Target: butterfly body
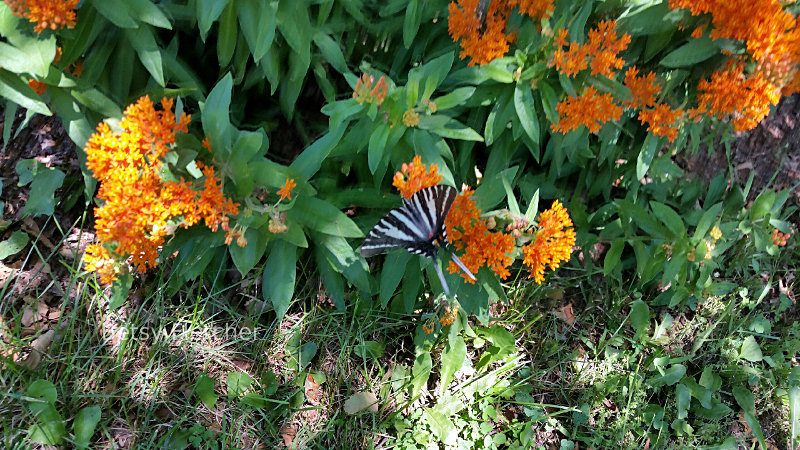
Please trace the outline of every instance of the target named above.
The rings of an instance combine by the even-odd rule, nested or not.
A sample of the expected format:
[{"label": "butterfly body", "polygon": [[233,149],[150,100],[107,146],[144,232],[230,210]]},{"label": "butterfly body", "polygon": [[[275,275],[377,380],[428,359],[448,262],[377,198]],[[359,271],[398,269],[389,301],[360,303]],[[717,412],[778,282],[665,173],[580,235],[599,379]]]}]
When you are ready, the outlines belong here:
[{"label": "butterfly body", "polygon": [[[374,226],[365,239],[361,248],[361,255],[367,257],[400,248],[435,260],[439,248],[448,244],[445,220],[455,199],[457,191],[452,186],[437,185],[421,189],[409,199],[403,199],[402,207],[391,210]],[[451,257],[472,279],[476,278],[452,252]],[[450,293],[439,266],[435,266],[445,292]]]}]

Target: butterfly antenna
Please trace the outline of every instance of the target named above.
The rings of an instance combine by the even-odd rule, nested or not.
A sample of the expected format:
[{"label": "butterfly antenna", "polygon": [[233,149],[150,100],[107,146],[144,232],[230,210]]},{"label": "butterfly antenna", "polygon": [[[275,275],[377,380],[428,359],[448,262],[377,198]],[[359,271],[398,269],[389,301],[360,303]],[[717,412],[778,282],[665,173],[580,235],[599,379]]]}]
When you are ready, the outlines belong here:
[{"label": "butterfly antenna", "polygon": [[455,254],[451,252],[450,254],[452,259],[472,280],[476,280],[475,276],[463,263]]},{"label": "butterfly antenna", "polygon": [[443,273],[438,263],[434,259],[434,266],[441,283],[444,291],[445,295],[449,297],[450,296],[449,287],[446,281]]}]

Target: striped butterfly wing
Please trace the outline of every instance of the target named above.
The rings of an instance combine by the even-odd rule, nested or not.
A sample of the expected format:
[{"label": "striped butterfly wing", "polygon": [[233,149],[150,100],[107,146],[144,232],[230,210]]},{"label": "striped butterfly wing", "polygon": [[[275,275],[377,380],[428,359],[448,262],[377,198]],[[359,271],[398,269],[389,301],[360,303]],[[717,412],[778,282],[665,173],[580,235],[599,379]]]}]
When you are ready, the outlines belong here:
[{"label": "striped butterfly wing", "polygon": [[362,256],[367,257],[395,249],[402,249],[431,258],[435,257],[438,245],[443,245],[447,238],[446,234],[445,219],[451,207],[456,195],[456,189],[450,186],[438,185],[420,190],[409,199],[404,199],[401,207],[392,210],[383,217],[368,234],[361,247]]}]

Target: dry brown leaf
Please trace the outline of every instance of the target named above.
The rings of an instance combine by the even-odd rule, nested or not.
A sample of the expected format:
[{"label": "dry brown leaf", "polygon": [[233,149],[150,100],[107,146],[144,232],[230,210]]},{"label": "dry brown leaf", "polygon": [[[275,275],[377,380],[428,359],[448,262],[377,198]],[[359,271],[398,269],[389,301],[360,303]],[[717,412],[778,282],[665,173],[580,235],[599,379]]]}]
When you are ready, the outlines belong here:
[{"label": "dry brown leaf", "polygon": [[575,322],[575,317],[573,311],[573,307],[571,303],[570,303],[560,308],[559,308],[554,311],[554,315],[559,319],[571,325]]},{"label": "dry brown leaf", "polygon": [[41,362],[43,356],[50,346],[55,335],[55,330],[48,330],[33,341],[30,346],[29,353],[24,357],[21,353],[15,357],[15,361],[22,366],[32,370],[36,369]]},{"label": "dry brown leaf", "polygon": [[322,396],[321,385],[315,381],[311,373],[309,373],[306,378],[304,385],[304,390],[306,397],[310,404],[315,405],[319,404]]},{"label": "dry brown leaf", "polygon": [[292,444],[296,436],[298,430],[296,425],[286,425],[280,429],[280,434],[283,439],[285,447],[289,447]]}]

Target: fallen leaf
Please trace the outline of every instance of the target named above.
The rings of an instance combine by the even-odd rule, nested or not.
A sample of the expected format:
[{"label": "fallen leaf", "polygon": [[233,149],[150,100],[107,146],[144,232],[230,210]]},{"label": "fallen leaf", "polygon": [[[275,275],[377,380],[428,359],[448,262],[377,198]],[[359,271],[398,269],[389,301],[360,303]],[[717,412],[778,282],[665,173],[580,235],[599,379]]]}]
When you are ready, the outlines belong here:
[{"label": "fallen leaf", "polygon": [[350,415],[366,410],[370,412],[378,412],[377,397],[371,392],[357,392],[345,401],[344,408],[346,413]]},{"label": "fallen leaf", "polygon": [[322,397],[321,385],[315,381],[311,373],[309,373],[306,378],[304,386],[305,395],[309,402],[313,405],[318,405]]},{"label": "fallen leaf", "polygon": [[55,336],[55,330],[48,330],[33,341],[30,346],[30,351],[26,356],[18,355],[19,359],[15,358],[16,361],[22,366],[32,370],[36,369],[41,362],[43,354],[45,353],[51,344],[54,336]]},{"label": "fallen leaf", "polygon": [[285,447],[289,447],[292,444],[296,436],[298,430],[296,425],[286,425],[280,429],[280,433],[283,439]]},{"label": "fallen leaf", "polygon": [[571,303],[570,303],[560,308],[559,308],[554,311],[554,315],[559,319],[571,325],[575,322],[575,317],[573,311],[573,307]]}]

